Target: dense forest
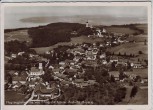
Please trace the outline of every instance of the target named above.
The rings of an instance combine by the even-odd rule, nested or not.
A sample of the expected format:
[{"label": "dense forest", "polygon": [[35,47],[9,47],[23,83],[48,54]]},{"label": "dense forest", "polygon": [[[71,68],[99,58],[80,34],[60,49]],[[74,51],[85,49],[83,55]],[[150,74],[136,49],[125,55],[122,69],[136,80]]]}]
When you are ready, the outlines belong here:
[{"label": "dense forest", "polygon": [[[32,42],[32,46],[30,47],[45,47],[53,45],[59,42],[69,42],[71,39],[71,37],[74,37],[82,35],[87,35],[93,32],[92,31],[90,28],[86,28],[84,24],[74,23],[51,23],[53,24],[49,24],[43,27],[37,28],[39,27],[34,28],[30,28],[28,31],[29,36],[33,39]],[[75,32],[75,34],[72,34],[72,32]]]}]

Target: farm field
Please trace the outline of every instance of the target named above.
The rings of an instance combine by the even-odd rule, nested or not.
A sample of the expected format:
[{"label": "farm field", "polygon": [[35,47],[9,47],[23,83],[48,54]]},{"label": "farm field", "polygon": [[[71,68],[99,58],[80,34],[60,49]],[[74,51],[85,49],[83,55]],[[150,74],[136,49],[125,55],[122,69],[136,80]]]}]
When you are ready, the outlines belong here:
[{"label": "farm field", "polygon": [[126,72],[128,75],[133,74],[141,76],[143,78],[148,78],[148,69],[133,69],[133,71],[130,71]]},{"label": "farm field", "polygon": [[133,40],[137,42],[144,42],[145,40],[148,41],[148,35],[142,34],[138,35],[132,37],[129,37],[125,40],[129,41],[133,41]]},{"label": "farm field", "polygon": [[52,50],[54,48],[58,47],[60,45],[71,45],[72,43],[75,44],[75,43],[82,44],[84,42],[89,43],[100,42],[101,41],[102,43],[103,39],[104,38],[90,38],[86,36],[79,36],[81,37],[77,37],[71,38],[71,41],[69,42],[61,42],[56,44],[52,46],[47,47],[33,48],[31,49],[34,49],[37,53],[42,54],[47,51]]},{"label": "farm field", "polygon": [[128,34],[132,34],[138,31],[134,30],[133,30],[127,27],[113,27],[109,26],[111,27],[106,27],[107,32],[117,33]]},{"label": "farm field", "polygon": [[17,31],[9,32],[5,33],[4,38],[5,42],[8,41],[15,40],[24,41],[31,42],[32,39],[30,38],[29,37],[27,30],[19,30]]},{"label": "farm field", "polygon": [[144,52],[142,53],[147,55],[148,54],[147,45],[143,45],[145,44],[140,42],[138,43],[139,42],[135,43],[128,43],[124,44],[114,47],[113,47],[109,49],[108,50],[108,51],[113,52],[115,53],[113,54],[118,54],[119,52],[123,55],[125,52],[127,56],[128,55],[133,54],[138,55],[139,50],[140,51]]},{"label": "farm field", "polygon": [[[142,77],[143,78],[148,78],[148,69],[133,69],[133,71],[126,71],[126,74],[129,75],[138,75]],[[108,73],[110,73],[110,74],[115,76],[118,77],[119,73],[118,71],[112,71]]]}]

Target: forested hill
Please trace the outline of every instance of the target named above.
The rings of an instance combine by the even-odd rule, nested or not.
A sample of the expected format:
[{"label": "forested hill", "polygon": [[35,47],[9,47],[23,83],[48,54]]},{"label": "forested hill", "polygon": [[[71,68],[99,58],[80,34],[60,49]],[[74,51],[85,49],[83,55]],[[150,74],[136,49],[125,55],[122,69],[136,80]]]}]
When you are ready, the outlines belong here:
[{"label": "forested hill", "polygon": [[[52,23],[42,27],[38,28],[39,27],[33,28],[29,28],[28,31],[29,36],[32,38],[32,46],[30,47],[45,47],[53,45],[59,42],[69,42],[71,39],[71,37],[74,37],[82,35],[88,35],[91,31],[90,29],[85,27],[85,24],[73,23],[64,23],[60,22],[58,23]],[[76,33],[73,33],[74,32]]]}]

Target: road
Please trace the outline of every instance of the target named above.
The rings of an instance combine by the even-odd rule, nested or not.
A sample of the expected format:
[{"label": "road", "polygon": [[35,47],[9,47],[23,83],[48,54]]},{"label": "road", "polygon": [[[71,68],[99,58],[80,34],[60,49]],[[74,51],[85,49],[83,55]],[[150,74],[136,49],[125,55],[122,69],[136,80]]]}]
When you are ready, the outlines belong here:
[{"label": "road", "polygon": [[[34,91],[33,91],[30,98],[23,104],[26,105],[31,101],[47,101],[50,99],[42,100],[38,100],[40,99],[34,100],[33,100],[34,96]],[[58,88],[59,94],[55,96],[51,97],[51,99],[53,99],[58,98],[61,94],[61,90],[62,89]]]},{"label": "road", "polygon": [[26,105],[33,99],[34,95],[34,91],[33,91],[30,98],[23,104]]}]

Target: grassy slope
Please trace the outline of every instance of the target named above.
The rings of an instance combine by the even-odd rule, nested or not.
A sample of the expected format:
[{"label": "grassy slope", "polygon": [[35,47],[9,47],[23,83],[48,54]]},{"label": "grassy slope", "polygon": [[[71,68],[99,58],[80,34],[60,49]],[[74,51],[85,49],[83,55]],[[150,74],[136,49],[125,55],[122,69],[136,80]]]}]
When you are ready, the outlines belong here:
[{"label": "grassy slope", "polygon": [[4,37],[5,35],[4,40],[7,41],[14,40],[25,41],[29,41],[30,43],[31,39],[31,37],[30,39],[27,31],[28,30],[17,30],[19,31],[14,31],[5,33]]},{"label": "grassy slope", "polygon": [[128,34],[132,34],[136,32],[138,32],[127,27],[113,27],[109,26],[111,27],[106,27],[107,32],[119,33]]},{"label": "grassy slope", "polygon": [[144,45],[144,43],[125,43],[127,44],[118,45],[120,46],[113,47],[109,49],[108,50],[108,51],[113,52],[116,54],[118,54],[120,51],[121,54],[125,54],[123,53],[126,52],[126,54],[132,54],[130,53],[134,54],[138,54],[138,51],[141,51],[145,54],[149,53],[147,51],[147,45]]}]

